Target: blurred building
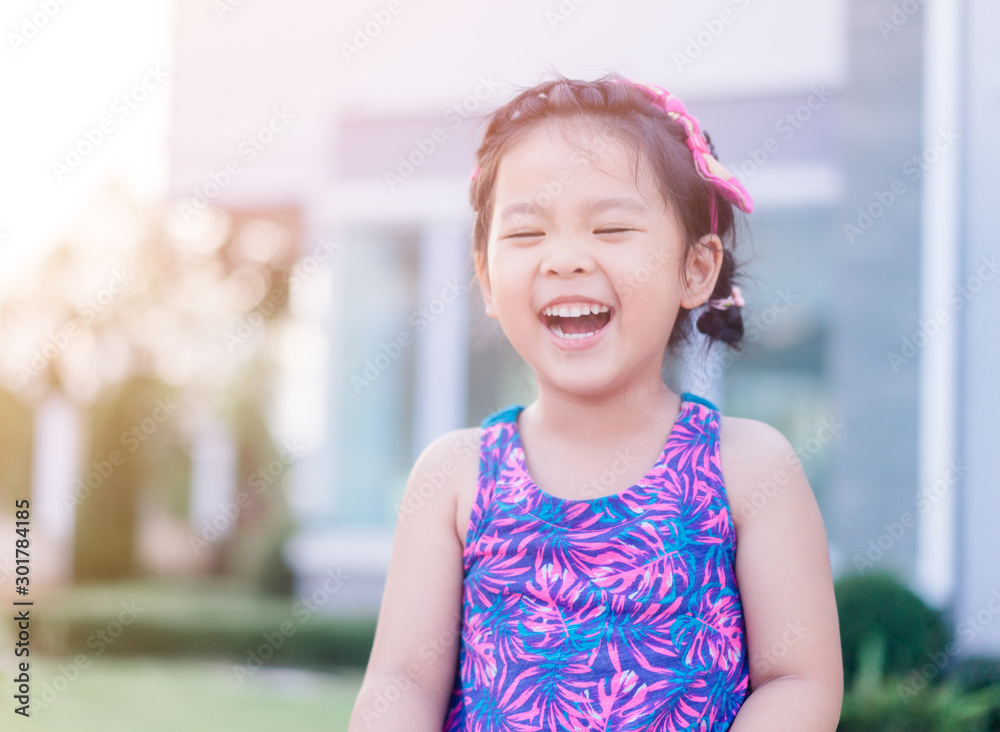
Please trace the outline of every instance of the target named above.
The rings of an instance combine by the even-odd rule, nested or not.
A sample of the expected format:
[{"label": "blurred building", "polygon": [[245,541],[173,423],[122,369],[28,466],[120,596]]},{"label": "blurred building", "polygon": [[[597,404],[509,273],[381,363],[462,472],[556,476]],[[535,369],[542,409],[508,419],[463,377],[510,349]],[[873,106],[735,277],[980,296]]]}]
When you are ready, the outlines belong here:
[{"label": "blurred building", "polygon": [[[340,594],[346,607],[376,606],[389,553],[395,509],[414,458],[437,434],[477,423],[494,408],[533,399],[531,376],[492,321],[485,318],[471,272],[468,180],[482,116],[552,70],[586,79],[613,70],[672,89],[710,132],[722,161],[744,179],[758,203],[740,259],[747,262],[747,356],[708,364],[689,362],[676,376],[676,386],[703,394],[729,414],[764,420],[783,430],[803,462],[827,522],[835,573],[897,571],[958,622],[985,607],[1000,580],[987,522],[1000,506],[988,468],[995,464],[998,387],[985,371],[999,356],[989,316],[1000,304],[996,283],[976,269],[997,250],[986,230],[986,195],[998,188],[987,172],[999,156],[986,121],[997,117],[996,52],[987,40],[998,11],[987,2],[820,0],[809,5],[786,0],[606,4],[570,0],[536,3],[389,2],[248,4],[178,1],[171,195],[235,209],[296,206],[305,225],[300,250],[310,282],[293,301],[299,336],[290,340],[275,430],[307,446],[296,466],[295,506],[302,528],[287,550],[304,588],[337,565],[355,580]],[[964,639],[967,649],[1000,651],[1000,622]],[[962,305],[946,300],[950,291],[963,287]],[[944,308],[938,327],[925,324]]]}]

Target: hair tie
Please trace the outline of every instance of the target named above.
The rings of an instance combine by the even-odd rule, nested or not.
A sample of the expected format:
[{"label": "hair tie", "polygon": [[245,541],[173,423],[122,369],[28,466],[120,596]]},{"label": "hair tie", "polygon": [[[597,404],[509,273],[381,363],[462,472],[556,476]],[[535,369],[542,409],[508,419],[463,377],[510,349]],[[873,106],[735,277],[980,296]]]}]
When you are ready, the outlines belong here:
[{"label": "hair tie", "polygon": [[723,299],[708,300],[709,307],[715,309],[724,310],[734,306],[744,308],[745,302],[738,287],[734,285],[731,290],[731,295]]}]

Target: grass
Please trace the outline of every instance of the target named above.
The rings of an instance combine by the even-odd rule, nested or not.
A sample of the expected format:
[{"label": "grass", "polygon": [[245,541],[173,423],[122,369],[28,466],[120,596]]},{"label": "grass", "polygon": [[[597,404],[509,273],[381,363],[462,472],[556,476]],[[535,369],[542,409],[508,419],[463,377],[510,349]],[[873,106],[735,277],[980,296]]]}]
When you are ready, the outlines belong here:
[{"label": "grass", "polygon": [[[33,658],[32,669],[32,707],[30,720],[16,720],[19,724],[3,723],[2,728],[34,730],[41,732],[199,732],[235,729],[242,731],[292,729],[298,732],[346,730],[351,709],[361,682],[361,671],[355,669],[326,673],[266,667],[239,683],[230,664],[206,661],[141,658],[95,658],[68,684],[64,673],[73,658]],[[9,719],[13,714],[9,697],[2,714]],[[7,688],[11,680],[4,679]]]}]

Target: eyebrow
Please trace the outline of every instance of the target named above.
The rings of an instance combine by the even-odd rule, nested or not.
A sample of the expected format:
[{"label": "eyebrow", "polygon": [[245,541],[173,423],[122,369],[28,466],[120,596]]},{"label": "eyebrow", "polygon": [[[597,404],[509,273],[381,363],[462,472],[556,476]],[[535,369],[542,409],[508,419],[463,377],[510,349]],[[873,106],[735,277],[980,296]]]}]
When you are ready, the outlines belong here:
[{"label": "eyebrow", "polygon": [[[581,207],[584,213],[599,213],[611,209],[619,209],[639,214],[648,212],[648,208],[641,200],[631,197],[610,197],[612,198],[594,199],[585,202]],[[531,201],[511,203],[502,210],[499,217],[501,221],[518,214],[531,215],[541,212],[539,206]]]}]

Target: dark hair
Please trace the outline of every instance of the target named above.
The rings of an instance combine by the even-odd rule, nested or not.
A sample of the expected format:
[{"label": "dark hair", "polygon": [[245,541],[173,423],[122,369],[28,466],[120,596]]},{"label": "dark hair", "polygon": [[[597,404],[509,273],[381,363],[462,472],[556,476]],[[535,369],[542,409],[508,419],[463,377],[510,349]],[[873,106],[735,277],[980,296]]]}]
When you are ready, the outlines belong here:
[{"label": "dark hair", "polygon": [[[473,255],[485,261],[493,212],[496,178],[500,163],[506,152],[529,131],[539,124],[557,119],[583,121],[599,125],[627,146],[638,157],[647,159],[664,201],[673,205],[681,223],[686,243],[682,266],[686,266],[690,253],[704,235],[711,232],[711,201],[713,197],[717,214],[716,232],[723,244],[722,265],[710,299],[723,299],[730,295],[737,267],[731,250],[735,242],[735,214],[733,205],[720,195],[714,186],[700,176],[686,142],[686,129],[653,103],[645,91],[629,83],[620,74],[610,73],[594,81],[571,80],[557,73],[553,79],[524,90],[490,115],[483,139],[476,153],[478,171],[470,184],[470,198],[475,217],[473,228]],[[737,349],[743,334],[741,309],[734,306],[724,310],[707,308],[696,322],[698,330],[708,336],[710,343],[720,340]],[[668,341],[668,347],[673,348],[688,340],[690,335],[690,309],[681,307]]]}]

